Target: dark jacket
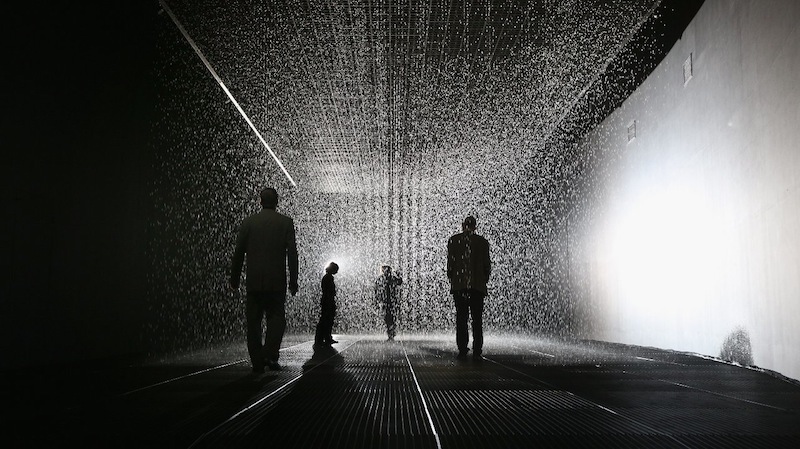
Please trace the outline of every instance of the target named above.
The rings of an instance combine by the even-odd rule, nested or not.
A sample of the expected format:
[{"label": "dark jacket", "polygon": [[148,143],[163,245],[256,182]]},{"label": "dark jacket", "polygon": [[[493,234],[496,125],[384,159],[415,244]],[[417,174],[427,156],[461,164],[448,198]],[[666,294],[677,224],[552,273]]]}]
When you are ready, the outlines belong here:
[{"label": "dark jacket", "polygon": [[260,212],[245,219],[239,230],[232,262],[231,277],[231,285],[238,287],[243,264],[246,256],[246,286],[248,292],[285,292],[287,288],[287,261],[289,274],[289,286],[296,288],[298,276],[298,257],[294,224],[292,219],[273,210],[265,208]]},{"label": "dark jacket", "polygon": [[334,279],[332,274],[326,273],[323,277],[321,281],[322,297],[321,302],[324,304],[331,303],[335,303],[336,292],[336,288]]},{"label": "dark jacket", "polygon": [[447,274],[451,284],[451,292],[462,290],[474,289],[487,294],[487,284],[491,271],[491,266],[488,241],[483,237],[473,233],[463,232],[452,236],[448,241]]}]

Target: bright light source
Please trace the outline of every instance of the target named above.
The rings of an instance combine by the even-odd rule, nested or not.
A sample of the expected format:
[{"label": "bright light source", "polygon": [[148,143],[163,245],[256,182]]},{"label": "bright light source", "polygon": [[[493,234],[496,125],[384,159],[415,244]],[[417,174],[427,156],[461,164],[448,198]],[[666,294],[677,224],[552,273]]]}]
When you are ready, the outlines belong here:
[{"label": "bright light source", "polygon": [[628,317],[641,322],[648,322],[659,316],[672,316],[678,313],[692,314],[703,312],[698,308],[707,301],[709,295],[718,294],[726,266],[729,224],[723,223],[711,204],[705,204],[692,189],[682,189],[677,189],[641,196],[615,221],[609,241],[608,253],[609,273],[619,293],[632,308],[635,316]]}]

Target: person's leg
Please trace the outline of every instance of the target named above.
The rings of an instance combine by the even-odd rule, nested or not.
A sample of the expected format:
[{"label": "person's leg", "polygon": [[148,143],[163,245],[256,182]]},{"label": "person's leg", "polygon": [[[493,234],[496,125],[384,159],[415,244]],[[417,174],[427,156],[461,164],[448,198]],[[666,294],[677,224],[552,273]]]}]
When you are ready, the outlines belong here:
[{"label": "person's leg", "polygon": [[469,303],[472,320],[473,344],[473,357],[479,357],[482,353],[483,339],[482,318],[484,303],[484,295],[478,291],[471,291]]},{"label": "person's leg", "polygon": [[339,343],[333,339],[332,334],[332,330],[334,325],[336,313],[336,305],[334,301],[330,306],[330,310],[329,321],[327,329],[327,333],[326,335],[328,344]]},{"label": "person's leg", "polygon": [[264,349],[264,357],[273,362],[277,362],[279,357],[279,352],[286,325],[285,316],[285,293],[281,292],[270,292],[265,300],[267,328]]},{"label": "person's leg", "polygon": [[468,297],[464,291],[453,292],[456,311],[456,341],[460,356],[464,356],[468,351],[468,342],[469,338],[467,325],[469,314],[469,304]]},{"label": "person's leg", "polygon": [[387,307],[385,313],[385,323],[387,327],[387,335],[389,339],[394,339],[396,330],[394,311],[391,307]]},{"label": "person's leg", "polygon": [[263,370],[265,364],[262,349],[262,320],[264,313],[264,301],[260,294],[254,293],[248,293],[246,303],[247,346],[252,365],[254,371],[258,371]]},{"label": "person's leg", "polygon": [[331,344],[332,339],[332,329],[334,321],[335,309],[335,304],[332,303],[322,304],[321,334],[321,338],[323,343]]}]

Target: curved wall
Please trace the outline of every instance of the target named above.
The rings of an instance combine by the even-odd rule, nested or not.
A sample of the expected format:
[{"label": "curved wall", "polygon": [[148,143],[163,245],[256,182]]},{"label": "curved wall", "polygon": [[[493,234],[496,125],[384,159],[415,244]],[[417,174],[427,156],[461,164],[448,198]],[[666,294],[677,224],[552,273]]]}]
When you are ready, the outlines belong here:
[{"label": "curved wall", "polygon": [[592,317],[592,338],[722,356],[740,363],[751,363],[796,378],[800,377],[800,330],[796,324],[800,311],[800,119],[800,4],[793,1],[741,1],[707,0],[669,55],[629,99],[581,142],[586,174],[576,180],[581,203],[574,203],[570,218],[571,283],[585,314]]}]

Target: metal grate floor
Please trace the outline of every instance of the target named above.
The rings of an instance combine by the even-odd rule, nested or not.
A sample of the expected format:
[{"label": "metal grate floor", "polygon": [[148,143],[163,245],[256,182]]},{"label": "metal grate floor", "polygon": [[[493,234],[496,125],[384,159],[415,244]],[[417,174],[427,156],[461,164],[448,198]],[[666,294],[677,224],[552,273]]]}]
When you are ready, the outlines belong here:
[{"label": "metal grate floor", "polygon": [[142,447],[249,448],[253,447],[344,448],[584,448],[603,447],[670,448],[800,447],[800,384],[760,372],[682,353],[588,341],[560,341],[535,338],[487,338],[484,361],[457,362],[451,337],[405,336],[392,343],[377,337],[339,336],[340,343],[331,349],[315,351],[306,335],[287,338],[281,356],[284,371],[251,375],[243,347],[222,348],[154,362],[62,367],[32,372],[4,373],[4,404],[13,415],[4,434],[17,447]]}]

